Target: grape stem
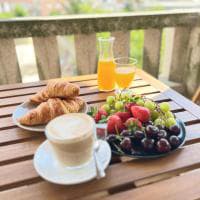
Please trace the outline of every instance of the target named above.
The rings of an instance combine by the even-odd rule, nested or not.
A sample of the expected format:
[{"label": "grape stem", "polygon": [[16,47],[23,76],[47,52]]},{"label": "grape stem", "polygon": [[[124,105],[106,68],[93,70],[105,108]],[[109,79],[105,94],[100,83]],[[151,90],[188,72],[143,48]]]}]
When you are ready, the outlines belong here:
[{"label": "grape stem", "polygon": [[120,152],[122,154],[126,154],[114,143],[112,143],[119,153]]}]

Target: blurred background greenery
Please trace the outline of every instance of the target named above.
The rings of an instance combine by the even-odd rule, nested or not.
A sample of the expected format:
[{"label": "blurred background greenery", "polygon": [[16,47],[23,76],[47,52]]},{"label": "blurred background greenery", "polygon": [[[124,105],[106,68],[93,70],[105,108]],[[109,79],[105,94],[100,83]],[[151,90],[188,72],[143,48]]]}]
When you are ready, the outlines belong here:
[{"label": "blurred background greenery", "polygon": [[23,17],[28,16],[28,11],[23,7],[20,5],[18,4],[14,6],[15,7],[11,9],[11,11],[0,12],[0,18],[4,19],[8,18],[19,17]]}]

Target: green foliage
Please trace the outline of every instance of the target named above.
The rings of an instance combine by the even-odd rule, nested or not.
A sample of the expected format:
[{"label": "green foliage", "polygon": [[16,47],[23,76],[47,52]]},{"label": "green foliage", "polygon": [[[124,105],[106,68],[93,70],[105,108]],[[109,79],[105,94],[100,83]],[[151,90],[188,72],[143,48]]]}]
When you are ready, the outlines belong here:
[{"label": "green foliage", "polygon": [[128,1],[124,3],[126,4],[125,5],[123,11],[128,12],[134,11],[134,10],[133,6],[132,1]]},{"label": "green foliage", "polygon": [[4,13],[0,13],[0,19],[10,18],[14,17],[12,12],[2,12]]},{"label": "green foliage", "polygon": [[105,37],[103,38],[108,37],[110,36],[110,32],[101,32],[96,34],[97,38],[100,37]]},{"label": "green foliage", "polygon": [[60,11],[56,10],[51,10],[50,14],[48,15],[53,16],[63,15],[62,14]]},{"label": "green foliage", "polygon": [[152,11],[158,11],[166,9],[161,5],[156,5],[158,6],[153,6],[148,8],[148,12],[149,10]]},{"label": "green foliage", "polygon": [[67,5],[69,6],[64,6],[66,10],[67,13],[70,14],[81,14],[98,13],[103,13],[107,12],[108,14],[108,10],[95,7],[93,5],[94,2],[90,0],[74,0],[70,2],[71,3]]},{"label": "green foliage", "polygon": [[26,11],[22,6],[18,5],[16,5],[13,11],[14,16],[19,17],[23,17],[28,15],[27,9]]},{"label": "green foliage", "polygon": [[16,5],[12,11],[8,12],[4,12],[0,13],[0,18],[8,18],[19,17],[23,17],[28,15],[27,9],[26,11],[22,6],[18,5]]},{"label": "green foliage", "polygon": [[144,35],[144,31],[142,30],[133,30],[135,31],[131,31],[131,35],[130,50],[130,56],[137,59],[138,63],[137,66],[141,68],[142,66],[143,51]]}]

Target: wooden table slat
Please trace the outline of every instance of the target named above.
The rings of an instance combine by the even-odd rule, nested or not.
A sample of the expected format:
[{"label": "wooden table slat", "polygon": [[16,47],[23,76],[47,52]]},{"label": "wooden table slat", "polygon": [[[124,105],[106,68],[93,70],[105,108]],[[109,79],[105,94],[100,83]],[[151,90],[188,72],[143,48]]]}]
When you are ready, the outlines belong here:
[{"label": "wooden table slat", "polygon": [[[45,80],[41,81],[26,83],[19,83],[13,84],[1,85],[0,87],[0,91],[16,89],[21,88],[32,87],[44,85],[46,84],[48,80]],[[90,80],[94,80],[98,77],[97,76],[96,74],[91,74],[93,75],[89,74],[91,75],[86,75],[70,77],[63,77],[61,78],[68,80],[66,81],[75,82],[86,81]]]},{"label": "wooden table slat", "polygon": [[34,153],[38,147],[44,140],[44,138],[38,138],[34,140],[21,143],[7,145],[5,146],[1,146],[0,149],[0,156],[1,154],[0,161],[0,165],[2,165],[5,163],[7,163],[13,161],[17,161],[18,159],[22,160],[23,158],[33,156]]},{"label": "wooden table slat", "polygon": [[146,186],[121,193],[104,198],[104,200],[129,200],[131,196],[132,197],[136,200],[140,200],[147,199],[150,197],[155,200],[161,200],[159,199],[166,200],[180,200],[178,199],[185,200],[194,200],[199,199],[200,195],[200,169],[199,169],[188,173],[186,173],[180,176],[174,177],[170,179],[152,184]]},{"label": "wooden table slat", "polygon": [[194,124],[192,125],[186,126],[186,134],[187,132],[186,137],[188,142],[186,143],[190,143],[195,141],[200,142],[200,123],[196,124]]},{"label": "wooden table slat", "polygon": [[169,96],[176,102],[181,106],[182,106],[187,110],[197,117],[200,118],[200,106],[199,106],[183,96],[176,92],[177,91],[172,90],[168,90],[162,93],[165,94],[163,95]]},{"label": "wooden table slat", "polygon": [[31,132],[26,130],[20,129],[22,128],[16,127],[18,128],[10,128],[9,130],[5,129],[7,130],[1,130],[0,133],[0,146],[7,144],[10,144],[24,141],[24,140],[36,138],[40,137],[44,137],[44,133]]},{"label": "wooden table slat", "polygon": [[9,107],[4,107],[0,108],[0,117],[6,117],[12,115],[13,111],[15,110],[17,106],[7,106]]},{"label": "wooden table slat", "polygon": [[178,119],[182,120],[185,124],[186,123],[193,121],[198,121],[199,119],[195,116],[193,116],[190,112],[186,111],[182,111],[184,112],[179,112],[175,113],[175,114],[177,118]]}]

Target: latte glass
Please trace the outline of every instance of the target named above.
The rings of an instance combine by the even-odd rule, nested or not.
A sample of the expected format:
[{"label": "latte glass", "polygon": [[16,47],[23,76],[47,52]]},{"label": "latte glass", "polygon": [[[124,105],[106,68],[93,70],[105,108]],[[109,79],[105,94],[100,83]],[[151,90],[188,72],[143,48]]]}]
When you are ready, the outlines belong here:
[{"label": "latte glass", "polygon": [[95,124],[94,119],[86,114],[82,113],[72,113],[60,116],[52,120],[46,127],[45,133],[47,138],[52,146],[53,152],[57,158],[58,161],[62,164],[69,167],[80,167],[85,164],[89,162],[93,155],[93,148],[96,137]]}]

